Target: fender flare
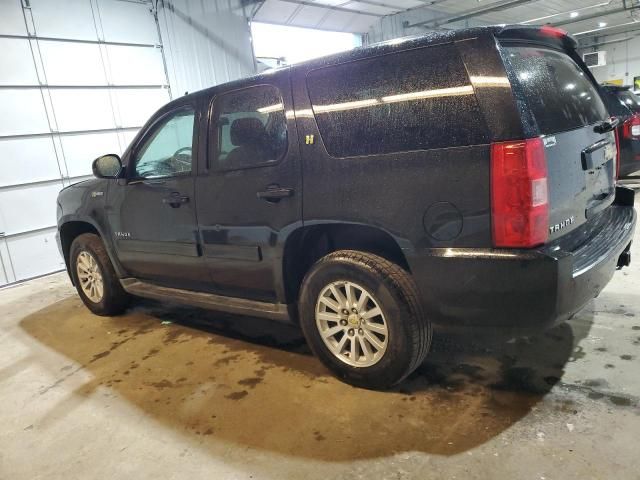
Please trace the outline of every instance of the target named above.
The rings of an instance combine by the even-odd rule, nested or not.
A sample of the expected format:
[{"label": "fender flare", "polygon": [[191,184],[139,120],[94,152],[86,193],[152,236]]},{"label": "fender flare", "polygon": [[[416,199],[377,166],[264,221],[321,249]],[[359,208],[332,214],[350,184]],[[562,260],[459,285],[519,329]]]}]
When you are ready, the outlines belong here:
[{"label": "fender flare", "polygon": [[69,257],[69,252],[64,250],[61,236],[61,232],[65,224],[73,222],[86,223],[96,230],[103,242],[110,260],[119,279],[127,276],[126,272],[120,263],[116,254],[112,238],[104,232],[107,230],[92,218],[86,215],[70,214],[62,216],[58,221],[58,232],[60,245],[68,273],[70,272]]}]

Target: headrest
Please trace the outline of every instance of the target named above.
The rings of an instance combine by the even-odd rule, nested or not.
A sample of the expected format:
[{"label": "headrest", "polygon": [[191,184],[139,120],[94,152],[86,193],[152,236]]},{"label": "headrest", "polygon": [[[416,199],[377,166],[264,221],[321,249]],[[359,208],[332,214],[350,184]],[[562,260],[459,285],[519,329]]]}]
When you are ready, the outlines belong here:
[{"label": "headrest", "polygon": [[253,145],[264,140],[266,132],[262,123],[259,119],[251,117],[247,117],[234,120],[231,125],[230,130],[230,138],[231,142],[234,146]]}]

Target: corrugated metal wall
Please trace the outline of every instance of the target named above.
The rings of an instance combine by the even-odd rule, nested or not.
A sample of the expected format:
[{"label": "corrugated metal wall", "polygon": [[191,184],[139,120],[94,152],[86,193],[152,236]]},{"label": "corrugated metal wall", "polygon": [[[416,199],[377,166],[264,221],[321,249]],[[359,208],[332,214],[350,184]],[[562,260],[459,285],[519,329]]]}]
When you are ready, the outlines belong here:
[{"label": "corrugated metal wall", "polygon": [[253,74],[255,67],[252,50],[250,29],[239,0],[161,0],[158,6],[158,18],[165,55],[169,79],[174,97]]},{"label": "corrugated metal wall", "polygon": [[[253,60],[248,27],[241,10],[233,9],[231,3],[201,2],[182,1],[160,6],[157,23],[152,2],[129,0],[0,0],[0,285],[58,270],[64,267],[55,242],[56,196],[61,188],[90,176],[92,160],[103,153],[121,153],[148,117],[171,98],[170,84],[175,95],[239,77],[253,71]],[[163,58],[160,30],[167,47],[166,64]]]},{"label": "corrugated metal wall", "polygon": [[640,76],[640,37],[627,34],[599,38],[600,41],[608,42],[627,39],[628,40],[611,43],[595,48],[581,49],[581,53],[604,50],[607,52],[606,57],[606,66],[596,67],[592,67],[591,70],[598,81],[602,82],[616,80],[622,80],[624,85],[634,85],[634,78]]}]

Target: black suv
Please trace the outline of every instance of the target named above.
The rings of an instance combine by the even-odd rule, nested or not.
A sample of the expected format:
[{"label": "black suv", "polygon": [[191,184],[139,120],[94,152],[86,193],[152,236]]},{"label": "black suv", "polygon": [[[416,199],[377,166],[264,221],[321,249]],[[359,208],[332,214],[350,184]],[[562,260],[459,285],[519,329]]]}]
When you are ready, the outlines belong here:
[{"label": "black suv", "polygon": [[611,115],[619,119],[619,124],[617,128],[620,161],[619,164],[619,172],[620,176],[627,176],[639,170],[640,170],[640,98],[630,90],[630,86],[601,85],[602,97]]},{"label": "black suv", "polygon": [[540,329],[569,318],[603,289],[617,268],[628,264],[635,221],[632,190],[616,186],[616,121],[609,118],[594,78],[576,53],[574,40],[560,30],[517,26],[467,29],[381,44],[304,63],[187,95],[164,106],[142,129],[122,157],[107,154],[94,162],[95,179],[62,190],[58,200],[59,240],[71,278],[88,309],[102,316],[123,311],[130,294],[299,323],[313,352],[339,377],[360,387],[385,388],[402,380],[422,362],[430,347],[433,328]]}]

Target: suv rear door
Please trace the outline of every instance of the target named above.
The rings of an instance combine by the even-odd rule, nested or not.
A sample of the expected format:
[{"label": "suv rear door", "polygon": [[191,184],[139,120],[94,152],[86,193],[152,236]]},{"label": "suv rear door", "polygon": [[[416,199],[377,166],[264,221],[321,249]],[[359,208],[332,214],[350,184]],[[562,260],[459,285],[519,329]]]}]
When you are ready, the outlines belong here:
[{"label": "suv rear door", "polygon": [[210,104],[207,154],[208,160],[197,179],[196,193],[203,254],[211,279],[211,290],[223,295],[246,297],[253,300],[272,301],[281,299],[283,295],[281,282],[282,262],[282,251],[286,234],[301,222],[302,204],[302,183],[295,122],[291,113],[293,109],[288,70],[268,75],[264,83],[216,93]]},{"label": "suv rear door", "polygon": [[530,38],[518,38],[517,31],[507,33],[507,38],[500,39],[500,50],[522,119],[526,137],[543,136],[548,172],[549,206],[549,240],[553,240],[576,228],[612,203],[615,195],[616,153],[615,135],[613,131],[603,131],[604,122],[609,116],[607,110],[600,97],[597,85],[589,71],[566,41],[558,41],[557,31],[549,32],[549,40],[545,42],[545,30],[541,29],[538,39],[531,36],[531,30],[525,30]]}]

